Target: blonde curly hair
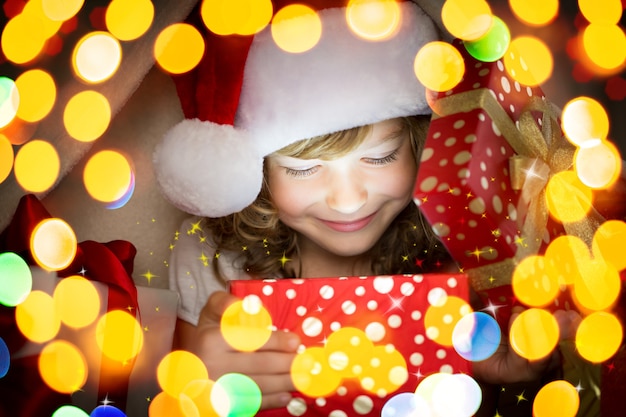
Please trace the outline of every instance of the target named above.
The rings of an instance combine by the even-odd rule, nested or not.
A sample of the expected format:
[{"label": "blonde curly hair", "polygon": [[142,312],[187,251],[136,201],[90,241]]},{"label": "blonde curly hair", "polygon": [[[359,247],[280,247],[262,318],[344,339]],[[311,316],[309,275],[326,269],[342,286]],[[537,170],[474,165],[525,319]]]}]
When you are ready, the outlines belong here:
[{"label": "blonde curly hair", "polygon": [[[255,202],[240,212],[223,217],[203,219],[204,229],[208,230],[217,253],[224,251],[239,253],[234,262],[243,267],[251,276],[278,278],[291,277],[286,269],[284,260],[299,255],[296,233],[279,220],[278,211],[272,202],[268,185],[265,181]],[[375,246],[370,251],[372,272],[377,275],[415,273],[433,270],[438,266],[449,262],[449,256],[416,205],[412,201],[394,220]],[[339,132],[299,141],[280,150],[276,154],[306,159],[312,158],[329,159],[342,156],[359,146],[371,130],[371,126],[363,126]],[[418,165],[429,122],[429,116],[400,117],[401,129],[409,134],[415,159]],[[224,280],[219,265],[222,258],[218,257],[212,265],[217,276]],[[292,275],[300,276],[300,272],[292,271]]]}]

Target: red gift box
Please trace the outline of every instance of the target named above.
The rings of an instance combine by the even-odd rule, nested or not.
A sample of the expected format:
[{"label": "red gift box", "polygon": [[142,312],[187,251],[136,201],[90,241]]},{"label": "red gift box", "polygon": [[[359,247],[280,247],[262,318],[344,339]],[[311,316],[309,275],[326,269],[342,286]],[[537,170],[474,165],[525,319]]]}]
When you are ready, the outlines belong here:
[{"label": "red gift box", "polygon": [[[509,76],[502,61],[480,62],[471,57],[459,42],[455,42],[465,61],[466,72],[462,81],[450,91],[430,94],[434,115],[428,132],[414,191],[414,199],[450,253],[470,277],[474,290],[483,290],[509,284],[516,262],[529,255],[542,253],[552,239],[568,232],[568,224],[563,225],[549,216],[543,195],[548,180],[554,173],[570,169],[575,149],[563,136],[556,109],[545,98],[540,88],[523,86]],[[574,234],[587,239],[601,219],[591,216]]]},{"label": "red gift box", "polygon": [[[270,314],[274,328],[281,330],[285,329],[297,333],[306,349],[300,355],[316,352],[328,359],[328,368],[359,369],[349,376],[344,375],[340,381],[325,377],[313,382],[319,389],[337,383],[327,395],[310,396],[297,392],[287,408],[265,411],[259,415],[284,416],[328,416],[337,410],[338,415],[380,416],[382,407],[389,398],[401,392],[414,392],[423,377],[438,372],[470,374],[470,363],[463,359],[446,340],[446,335],[450,335],[456,320],[450,320],[454,313],[448,314],[451,307],[459,316],[469,309],[467,276],[463,274],[427,274],[383,276],[268,280],[233,280],[230,285],[231,292],[240,297],[256,295]],[[345,335],[367,335],[368,341],[355,347],[340,341]],[[374,357],[380,360],[378,368],[374,374],[368,367]],[[406,371],[399,371],[398,367],[406,366]],[[370,351],[369,341],[374,346]]]}]

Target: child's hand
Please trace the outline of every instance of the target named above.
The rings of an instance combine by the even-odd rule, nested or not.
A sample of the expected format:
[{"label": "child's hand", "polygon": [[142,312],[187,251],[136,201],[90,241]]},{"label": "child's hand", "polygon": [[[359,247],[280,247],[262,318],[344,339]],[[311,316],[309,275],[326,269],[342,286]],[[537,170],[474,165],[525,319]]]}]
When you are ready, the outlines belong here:
[{"label": "child's hand", "polygon": [[[557,348],[544,358],[536,361],[531,361],[520,356],[515,351],[509,344],[507,337],[503,337],[503,341],[498,349],[491,357],[473,364],[473,371],[475,376],[482,381],[493,384],[504,384],[537,380],[560,365],[561,359]],[[580,315],[573,311],[559,310],[553,313],[559,326],[560,340],[569,340],[574,338],[577,327],[581,319]],[[509,323],[509,328],[519,313],[512,314]]]},{"label": "child's hand", "polygon": [[215,380],[225,373],[240,373],[251,377],[258,385],[262,393],[262,409],[281,407],[287,405],[291,397],[290,391],[294,390],[290,374],[290,367],[300,342],[297,335],[287,332],[273,332],[267,343],[261,348],[254,352],[240,352],[228,345],[222,336],[219,327],[221,317],[226,308],[239,298],[225,292],[217,292],[211,295],[201,313],[198,325],[196,329],[193,352],[201,358],[207,366],[210,379]]}]

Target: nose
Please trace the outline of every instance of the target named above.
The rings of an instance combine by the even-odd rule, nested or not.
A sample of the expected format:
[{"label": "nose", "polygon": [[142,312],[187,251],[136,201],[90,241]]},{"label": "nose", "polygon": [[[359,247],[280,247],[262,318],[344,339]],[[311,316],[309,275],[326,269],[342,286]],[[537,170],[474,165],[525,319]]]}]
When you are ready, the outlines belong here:
[{"label": "nose", "polygon": [[366,203],[368,194],[363,180],[358,174],[342,170],[333,174],[329,180],[329,185],[326,200],[327,205],[333,210],[343,214],[351,214],[357,212]]}]

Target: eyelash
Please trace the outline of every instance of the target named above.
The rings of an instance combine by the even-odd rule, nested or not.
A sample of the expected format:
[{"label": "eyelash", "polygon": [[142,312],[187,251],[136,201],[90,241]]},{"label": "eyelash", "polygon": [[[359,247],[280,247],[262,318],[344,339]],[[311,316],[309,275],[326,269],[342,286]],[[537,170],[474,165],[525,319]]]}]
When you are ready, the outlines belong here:
[{"label": "eyelash", "polygon": [[[398,150],[396,150],[388,155],[384,157],[380,158],[366,158],[365,160],[369,163],[377,166],[386,165],[398,159]],[[313,174],[318,170],[318,165],[310,168],[301,170],[294,169],[285,167],[286,174],[295,178],[301,178],[309,176]]]}]

